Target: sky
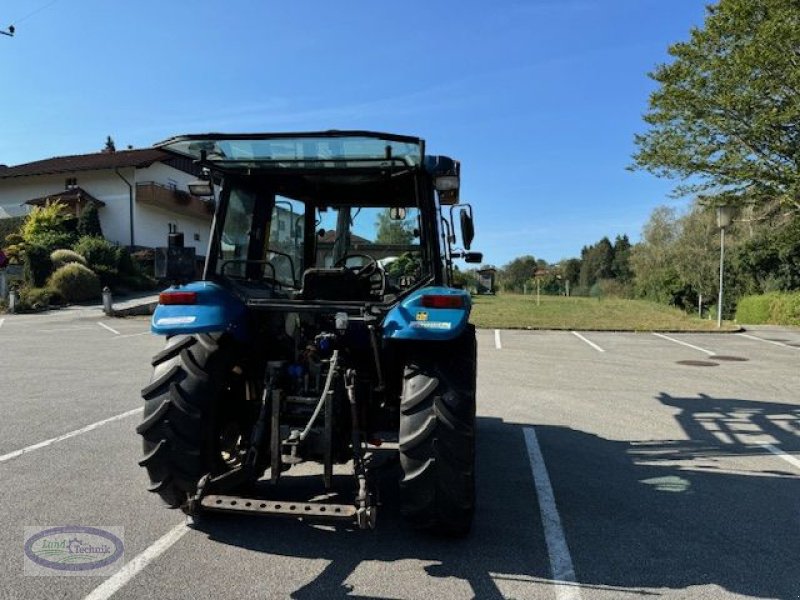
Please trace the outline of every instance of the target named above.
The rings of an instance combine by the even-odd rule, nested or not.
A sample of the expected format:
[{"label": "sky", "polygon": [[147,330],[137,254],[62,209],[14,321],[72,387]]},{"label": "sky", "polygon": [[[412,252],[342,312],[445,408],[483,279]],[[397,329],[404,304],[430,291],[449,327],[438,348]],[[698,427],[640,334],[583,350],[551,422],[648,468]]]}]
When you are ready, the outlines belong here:
[{"label": "sky", "polygon": [[0,36],[0,164],[14,165],[54,156],[98,152],[110,134],[118,149],[146,147],[180,133],[297,131],[332,129],[366,129],[424,137],[429,154],[446,154],[462,162],[461,201],[473,204],[477,229],[473,249],[483,251],[485,262],[500,266],[526,253],[551,262],[579,255],[582,247],[623,233],[636,241],[654,206],[686,204],[669,195],[676,182],[626,170],[634,150],[633,136],[646,130],[642,118],[654,85],[646,73],[667,60],[667,46],[687,38],[691,27],[702,25],[707,0],[457,0],[386,2],[343,0],[221,0],[109,2],[105,0],[6,0],[0,4],[0,29],[15,24],[16,37]]}]

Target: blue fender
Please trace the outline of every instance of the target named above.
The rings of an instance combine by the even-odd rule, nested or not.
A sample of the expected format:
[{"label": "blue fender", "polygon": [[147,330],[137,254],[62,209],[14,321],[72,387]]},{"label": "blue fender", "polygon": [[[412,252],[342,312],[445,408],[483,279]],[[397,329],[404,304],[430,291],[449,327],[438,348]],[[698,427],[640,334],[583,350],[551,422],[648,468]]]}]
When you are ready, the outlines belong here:
[{"label": "blue fender", "polygon": [[164,292],[196,292],[196,302],[192,304],[159,304],[156,308],[151,321],[151,331],[158,335],[168,335],[217,332],[228,332],[241,341],[246,338],[245,324],[246,310],[245,304],[236,296],[218,284],[206,281],[200,281],[170,288]]},{"label": "blue fender", "polygon": [[[452,340],[459,336],[467,326],[472,304],[470,294],[463,290],[438,286],[432,286],[419,289],[410,294],[388,312],[383,320],[383,335],[384,339],[405,340]],[[460,296],[462,306],[457,308],[434,308],[423,305],[423,296]]]}]

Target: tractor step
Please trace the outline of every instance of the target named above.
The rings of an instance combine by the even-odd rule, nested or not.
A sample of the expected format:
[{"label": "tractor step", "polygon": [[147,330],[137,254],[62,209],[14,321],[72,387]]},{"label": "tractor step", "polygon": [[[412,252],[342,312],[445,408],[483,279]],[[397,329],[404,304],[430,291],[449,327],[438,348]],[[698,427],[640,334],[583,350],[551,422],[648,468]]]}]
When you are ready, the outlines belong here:
[{"label": "tractor step", "polygon": [[283,501],[273,501],[235,496],[210,494],[201,499],[201,507],[209,511],[231,512],[251,514],[259,514],[267,516],[296,517],[312,518],[315,520],[356,521],[357,509],[354,505],[322,503]]}]

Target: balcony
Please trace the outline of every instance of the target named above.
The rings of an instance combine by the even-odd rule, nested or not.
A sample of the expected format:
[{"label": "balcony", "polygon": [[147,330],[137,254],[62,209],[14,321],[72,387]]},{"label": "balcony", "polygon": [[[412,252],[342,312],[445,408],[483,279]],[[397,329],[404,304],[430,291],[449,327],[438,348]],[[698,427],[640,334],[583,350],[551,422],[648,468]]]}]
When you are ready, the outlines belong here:
[{"label": "balcony", "polygon": [[141,182],[136,184],[136,201],[141,204],[183,215],[210,221],[214,212],[214,203],[192,195],[185,191],[180,190],[155,182]]}]

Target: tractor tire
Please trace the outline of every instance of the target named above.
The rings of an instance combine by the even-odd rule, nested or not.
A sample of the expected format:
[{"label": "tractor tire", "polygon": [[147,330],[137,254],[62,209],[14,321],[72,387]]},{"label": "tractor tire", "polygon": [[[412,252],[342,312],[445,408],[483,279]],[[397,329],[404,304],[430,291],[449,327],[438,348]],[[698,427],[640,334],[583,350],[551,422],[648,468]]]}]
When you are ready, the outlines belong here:
[{"label": "tractor tire", "polygon": [[199,480],[204,474],[224,471],[224,464],[220,457],[218,425],[216,419],[220,397],[226,385],[226,376],[234,366],[233,357],[220,334],[195,334],[191,335],[178,335],[168,338],[166,347],[151,359],[154,369],[150,383],[140,392],[145,401],[143,420],[135,430],[143,437],[144,456],[138,463],[147,470],[151,484],[148,489],[157,494],[172,508],[182,507],[195,492]]},{"label": "tractor tire", "polygon": [[400,483],[401,512],[415,527],[450,536],[464,536],[470,531],[475,505],[475,424],[476,346],[474,326],[470,327],[455,341],[431,345],[412,354],[405,367],[400,410],[399,453],[403,476]]}]

